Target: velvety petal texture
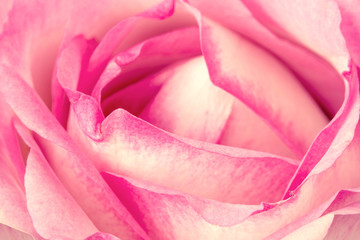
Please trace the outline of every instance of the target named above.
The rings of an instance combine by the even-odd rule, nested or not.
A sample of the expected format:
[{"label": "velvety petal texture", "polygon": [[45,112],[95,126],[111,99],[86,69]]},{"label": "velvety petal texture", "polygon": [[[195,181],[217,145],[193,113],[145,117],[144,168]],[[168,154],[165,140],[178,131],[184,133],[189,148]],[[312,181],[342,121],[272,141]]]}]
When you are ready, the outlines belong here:
[{"label": "velvety petal texture", "polygon": [[[205,16],[212,19],[243,36],[245,36],[252,40],[275,55],[280,59],[291,69],[298,74],[296,75],[302,83],[313,96],[330,115],[334,115],[341,105],[343,100],[344,92],[344,88],[340,74],[332,68],[330,64],[322,58],[308,51],[304,51],[304,48],[294,44],[276,35],[254,18],[251,11],[244,5],[242,1],[232,0],[217,1],[189,0],[190,4],[195,7]],[[347,59],[345,56],[343,61],[338,68],[342,71],[347,68]],[[221,12],[224,14],[217,14]]]},{"label": "velvety petal texture", "polygon": [[0,235],[1,239],[5,239],[20,240],[32,240],[34,239],[30,235],[15,229],[2,224],[0,224]]},{"label": "velvety petal texture", "polygon": [[[290,148],[294,150],[298,156],[303,156],[312,141],[316,135],[327,123],[327,118],[308,94],[295,77],[274,58],[263,50],[254,45],[246,39],[240,37],[229,30],[208,19],[201,18],[200,13],[194,10],[194,14],[197,16],[201,29],[201,34],[203,54],[209,69],[210,76],[214,84],[224,89],[234,95],[246,104],[267,121],[284,140]],[[310,114],[314,120],[306,119],[306,114]],[[236,61],[232,61],[235,57]]]},{"label": "velvety petal texture", "polygon": [[[22,137],[31,148],[27,160],[25,179],[25,184],[26,200],[27,206],[37,232],[42,236],[46,238],[55,238],[59,237],[68,238],[81,239],[95,232],[96,229],[90,220],[73,199],[52,171],[34,140],[20,125],[17,128]],[[45,217],[49,221],[44,221]],[[64,214],[59,214],[61,212]]]},{"label": "velvety petal texture", "polygon": [[0,239],[112,239],[190,239],[252,239],[256,240],[331,239],[360,239],[360,124],[360,74],[360,8],[355,0],[268,1],[260,0],[135,0],[130,3],[124,0],[34,1],[4,0],[0,9]]},{"label": "velvety petal texture", "polygon": [[274,32],[282,37],[306,46],[335,64],[344,59],[340,59],[346,57],[347,51],[344,40],[341,34],[339,26],[341,19],[339,10],[335,1],[312,0],[306,1],[293,1],[289,2],[285,0],[280,0],[273,4],[263,0],[249,1],[251,0],[241,0],[252,13],[254,17],[258,19],[261,23]]},{"label": "velvety petal texture", "polygon": [[0,140],[0,194],[0,203],[2,207],[0,214],[0,223],[4,224],[15,229],[31,234],[35,233],[33,227],[31,218],[27,210],[24,183],[24,178],[25,168],[22,154],[16,131],[13,124],[14,115],[7,104],[0,98],[0,108],[4,116],[0,121],[0,129],[1,133]]},{"label": "velvety petal texture", "polygon": [[360,236],[360,215],[358,214],[354,214],[350,215],[336,215],[326,236],[324,239],[329,240],[333,240],[342,238],[352,240],[358,239]]}]

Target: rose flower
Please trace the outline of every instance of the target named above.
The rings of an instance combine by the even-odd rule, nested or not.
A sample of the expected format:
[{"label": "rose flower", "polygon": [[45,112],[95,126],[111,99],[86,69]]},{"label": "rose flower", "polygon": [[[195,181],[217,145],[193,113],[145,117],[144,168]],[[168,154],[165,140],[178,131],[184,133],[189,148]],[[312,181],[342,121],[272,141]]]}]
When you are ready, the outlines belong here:
[{"label": "rose flower", "polygon": [[161,239],[166,240],[235,239],[360,239],[360,132],[359,119],[360,3],[354,0],[335,1],[315,0],[292,1],[288,0],[267,1],[263,0],[97,0],[1,0],[0,10],[0,239]]}]

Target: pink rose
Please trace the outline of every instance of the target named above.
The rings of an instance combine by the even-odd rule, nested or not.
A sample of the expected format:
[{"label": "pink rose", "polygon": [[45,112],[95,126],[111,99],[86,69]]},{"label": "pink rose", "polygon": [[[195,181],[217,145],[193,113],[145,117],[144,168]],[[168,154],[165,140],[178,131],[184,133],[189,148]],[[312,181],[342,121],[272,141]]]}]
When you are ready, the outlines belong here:
[{"label": "pink rose", "polygon": [[360,6],[356,0],[331,1],[319,0],[292,1],[238,0],[166,0],[160,1],[138,0],[127,1],[123,0],[31,0],[2,0],[0,8],[0,225],[0,239],[273,239],[360,239],[360,131],[359,124]]}]

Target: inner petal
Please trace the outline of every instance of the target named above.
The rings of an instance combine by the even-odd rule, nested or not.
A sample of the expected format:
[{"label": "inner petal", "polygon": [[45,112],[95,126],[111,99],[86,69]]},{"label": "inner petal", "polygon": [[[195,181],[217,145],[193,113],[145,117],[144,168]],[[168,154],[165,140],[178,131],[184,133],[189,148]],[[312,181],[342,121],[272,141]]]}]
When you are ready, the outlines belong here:
[{"label": "inner petal", "polygon": [[155,97],[139,115],[143,119],[163,129],[178,135],[209,142],[217,142],[230,114],[232,103],[234,99],[231,95],[219,88],[214,86],[210,81],[205,62],[202,57],[198,57],[167,68],[162,75],[161,73],[155,78],[161,78],[171,70],[172,74]]},{"label": "inner petal", "polygon": [[294,153],[275,133],[272,128],[268,125],[256,114],[243,103],[211,82],[204,58],[200,56],[173,64],[161,71],[123,89],[116,94],[105,100],[106,105],[114,105],[108,101],[116,101],[117,106],[124,109],[154,125],[168,131],[184,137],[214,143],[268,152],[287,157],[296,158]]}]

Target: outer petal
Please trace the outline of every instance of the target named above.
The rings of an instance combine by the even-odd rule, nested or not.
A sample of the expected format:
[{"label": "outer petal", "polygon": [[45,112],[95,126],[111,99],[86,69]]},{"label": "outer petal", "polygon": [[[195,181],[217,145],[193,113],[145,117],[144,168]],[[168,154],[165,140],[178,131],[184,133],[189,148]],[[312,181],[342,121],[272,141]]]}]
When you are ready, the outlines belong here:
[{"label": "outer petal", "polygon": [[[228,28],[233,30],[242,35],[246,36],[261,46],[274,54],[296,73],[298,78],[311,94],[321,103],[323,108],[327,111],[330,116],[333,116],[340,107],[343,100],[344,90],[343,82],[340,75],[323,59],[319,57],[299,46],[297,46],[285,39],[280,38],[265,27],[254,18],[252,14],[242,2],[237,0],[210,1],[198,0],[189,0],[190,4],[196,7],[203,15],[215,20]],[[348,59],[344,55],[344,59],[337,68],[340,72],[347,68]]]},{"label": "outer petal", "polygon": [[[241,100],[258,114],[266,120],[285,141],[291,149],[297,152],[298,156],[302,157],[317,134],[327,123],[327,118],[311,97],[301,85],[299,81],[279,62],[268,53],[242,37],[216,23],[201,17],[200,13],[192,9],[199,22],[201,30],[201,41],[203,53],[209,69],[210,76],[214,84],[226,90]],[[313,116],[310,120],[305,118],[309,115]]]},{"label": "outer petal", "polygon": [[[311,180],[308,186],[301,190],[292,198],[277,204],[264,204],[262,210],[256,212],[249,216],[250,207],[256,206],[233,204],[227,204],[195,198],[191,196],[127,178],[104,173],[103,176],[121,200],[149,233],[153,239],[190,239],[263,239],[272,240],[281,239],[291,233],[306,233],[309,238],[313,232],[309,232],[314,223],[324,231],[315,231],[323,236],[331,223],[332,218],[330,214],[318,221],[324,212],[339,201],[343,202],[344,198],[335,194],[319,204],[319,200],[326,191],[321,190],[327,185],[326,179],[319,178],[315,181]],[[351,193],[345,198],[349,203],[354,196],[359,200],[358,193]]]},{"label": "outer petal", "polygon": [[360,214],[355,214],[353,215],[336,215],[330,228],[324,240],[331,240],[342,239],[355,240],[360,238]]},{"label": "outer petal", "polygon": [[[72,195],[94,223],[99,230],[113,233],[119,236],[138,238],[146,238],[146,235],[116,198],[106,184],[102,181],[101,177],[95,168],[81,152],[76,147],[74,143],[49,111],[28,85],[17,75],[13,73],[13,70],[0,66],[0,75],[5,77],[0,87],[0,93],[5,99],[23,123],[29,128],[41,136],[37,140],[41,143],[46,157],[49,161],[53,170]],[[23,98],[17,98],[20,94]]]},{"label": "outer petal", "polygon": [[[195,195],[229,202],[256,203],[263,201],[275,201],[283,186],[292,175],[296,165],[290,160],[284,159],[266,154],[253,152],[245,150],[238,150],[210,144],[178,139],[131,115],[127,112],[119,109],[110,114],[101,124],[102,138],[96,141],[86,136],[74,122],[69,128],[69,132],[91,159],[100,171],[108,171],[129,176],[190,193]],[[70,121],[78,121],[81,125],[81,118],[76,119],[75,113]]]},{"label": "outer petal", "polygon": [[327,233],[329,228],[332,223],[334,218],[334,214],[328,214],[300,228],[286,236],[286,237],[282,238],[282,240],[300,240],[304,239],[313,240],[323,240]]},{"label": "outer petal", "polygon": [[26,201],[29,212],[34,223],[34,227],[41,236],[48,239],[57,238],[82,239],[87,236],[96,232],[97,229],[71,196],[58,179],[46,161],[39,148],[26,130],[18,126],[19,133],[31,148],[27,161],[25,179]]},{"label": "outer petal", "polygon": [[4,239],[19,240],[33,240],[33,238],[29,235],[25,233],[9,227],[5,225],[1,224],[0,225],[0,238],[6,240]]},{"label": "outer petal", "polygon": [[345,57],[347,56],[347,51],[344,40],[339,30],[341,18],[340,13],[335,1],[316,0],[302,1],[292,1],[280,0],[270,4],[268,1],[260,0],[253,1],[247,0],[241,0],[259,21],[277,34],[285,38],[304,45],[333,63],[335,65]]},{"label": "outer petal", "polygon": [[0,121],[0,198],[0,223],[23,232],[36,236],[32,221],[28,212],[26,205],[24,182],[24,176],[25,168],[20,146],[13,123],[14,119],[14,114],[0,96],[0,109],[2,114]]},{"label": "outer petal", "polygon": [[11,8],[13,4],[13,0],[4,0],[2,4],[2,8],[0,10],[0,34],[3,30],[3,28],[6,23],[8,20],[8,15]]},{"label": "outer petal", "polygon": [[360,14],[360,8],[358,2],[353,0],[345,0],[343,1],[336,1],[340,9],[341,15],[341,31],[344,36],[346,43],[346,47],[348,48],[350,55],[355,63],[360,67],[360,48],[359,44],[360,36],[360,22],[359,18]]},{"label": "outer petal", "polygon": [[[67,0],[61,1],[50,0],[48,1],[35,1],[27,2],[15,0],[12,5],[10,1],[2,1],[0,24],[0,29],[2,29],[0,40],[1,55],[0,62],[8,67],[17,66],[17,71],[39,94],[49,108],[51,104],[50,87],[53,67],[55,62],[57,51],[61,42],[66,42],[70,39],[79,34],[84,34],[88,37],[101,37],[113,25],[119,21],[142,11],[159,2],[160,1],[134,1],[131,5],[126,1],[104,0],[93,2],[88,0],[72,1]],[[11,8],[10,12],[6,14],[10,6]]]},{"label": "outer petal", "polygon": [[[289,184],[288,194],[298,186],[299,186],[304,179],[313,171],[313,174],[317,174],[330,166],[339,157],[349,144],[352,139],[353,139],[358,122],[359,116],[359,86],[358,84],[359,80],[358,69],[353,65],[353,71],[345,76],[349,78],[347,85],[346,99],[341,109],[331,122],[319,135],[315,140],[299,167],[290,185]],[[317,171],[312,169],[317,165]]]},{"label": "outer petal", "polygon": [[120,240],[120,239],[110,234],[104,233],[96,233],[92,235],[85,239],[88,240]]}]

